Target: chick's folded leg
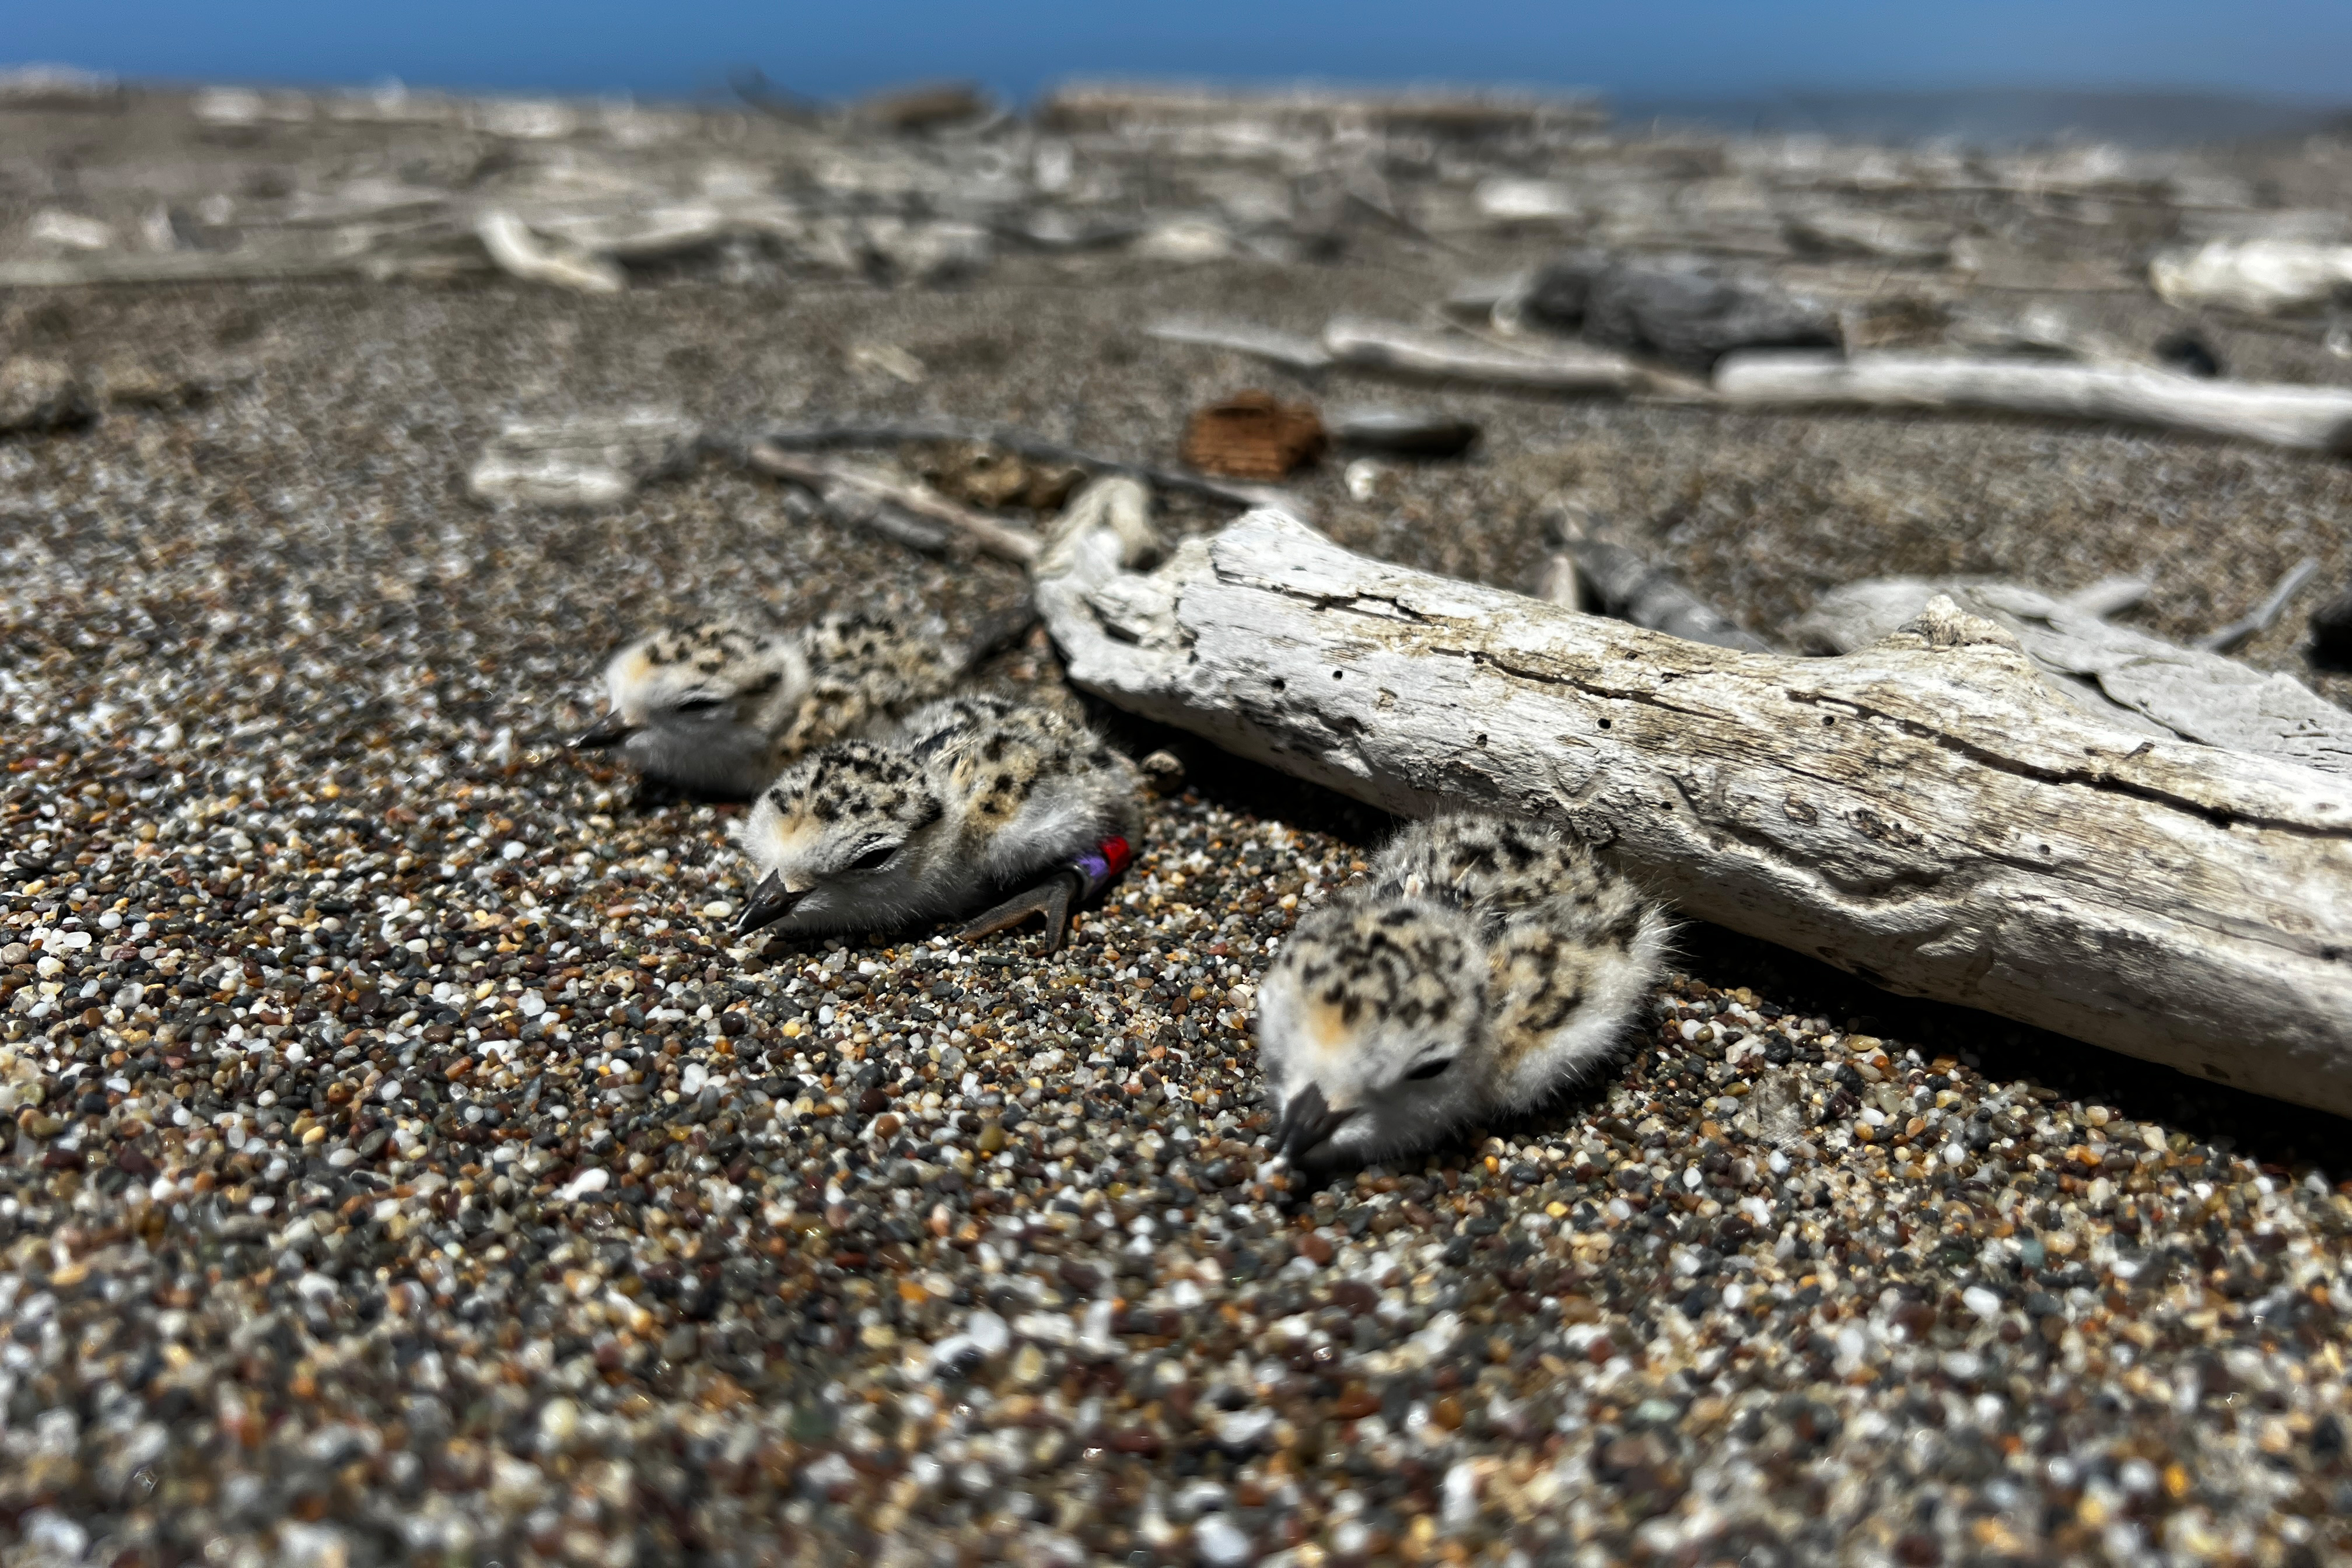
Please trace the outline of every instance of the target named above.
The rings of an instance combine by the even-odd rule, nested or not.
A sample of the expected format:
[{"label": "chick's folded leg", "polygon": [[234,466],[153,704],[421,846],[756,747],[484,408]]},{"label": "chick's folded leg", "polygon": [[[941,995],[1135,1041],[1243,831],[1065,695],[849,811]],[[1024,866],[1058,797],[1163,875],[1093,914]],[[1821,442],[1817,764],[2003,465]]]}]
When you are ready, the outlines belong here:
[{"label": "chick's folded leg", "polygon": [[962,930],[961,936],[969,942],[1009,929],[1033,915],[1042,915],[1047,923],[1048,953],[1057,952],[1065,937],[1073,910],[1108,885],[1131,862],[1132,851],[1125,837],[1113,836],[1035,885],[980,916]]},{"label": "chick's folded leg", "polygon": [[1076,869],[1065,868],[1052,873],[1046,879],[989,910],[963,927],[958,935],[969,942],[1014,928],[1034,916],[1043,917],[1046,930],[1046,952],[1057,952],[1065,938],[1072,911],[1086,889],[1086,878]]}]

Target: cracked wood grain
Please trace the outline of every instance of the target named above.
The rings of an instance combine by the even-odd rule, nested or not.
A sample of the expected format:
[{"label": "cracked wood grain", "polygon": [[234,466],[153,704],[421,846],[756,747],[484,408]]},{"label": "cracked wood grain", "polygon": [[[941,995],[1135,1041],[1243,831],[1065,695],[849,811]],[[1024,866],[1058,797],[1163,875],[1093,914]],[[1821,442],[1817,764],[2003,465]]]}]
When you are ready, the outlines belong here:
[{"label": "cracked wood grain", "polygon": [[1358,557],[1286,514],[1261,510],[1137,573],[1133,534],[1081,525],[1057,538],[1037,583],[1037,602],[1079,685],[1130,710],[1403,816],[1461,804],[1568,823],[1691,914],[1817,956],[1895,991],[1968,1005],[2214,1079],[2344,1114],[2352,1113],[2352,790],[2341,776],[2105,721],[2053,692],[2005,629],[1940,597],[1890,637],[1836,658],[1799,658],[1712,648],[1519,595]]}]

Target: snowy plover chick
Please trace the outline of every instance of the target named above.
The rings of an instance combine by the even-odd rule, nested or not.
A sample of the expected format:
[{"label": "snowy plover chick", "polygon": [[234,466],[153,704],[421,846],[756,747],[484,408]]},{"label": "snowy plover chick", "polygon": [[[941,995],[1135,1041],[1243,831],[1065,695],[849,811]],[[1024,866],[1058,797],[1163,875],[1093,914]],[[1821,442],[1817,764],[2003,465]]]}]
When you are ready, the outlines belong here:
[{"label": "snowy plover chick", "polygon": [[1370,879],[1301,921],[1261,986],[1257,1025],[1261,1067],[1278,1104],[1278,1152],[1296,1165],[1318,1168],[1415,1152],[1479,1117],[1529,1108],[1608,1056],[1658,974],[1669,930],[1660,908],[1579,843],[1549,829],[1482,815],[1449,815],[1410,827],[1375,858]]},{"label": "snowy plover chick", "polygon": [[723,620],[661,628],[622,647],[604,671],[611,709],[572,744],[583,748],[618,747],[623,757],[649,778],[699,794],[737,797],[752,795],[793,759],[823,745],[861,733],[945,692],[1001,639],[992,634],[967,649],[950,645],[937,626],[918,626],[883,616],[845,614],[783,633],[760,633]]},{"label": "snowy plover chick", "polygon": [[1084,725],[1048,710],[991,696],[966,696],[934,702],[912,714],[890,740],[835,744],[801,760],[761,794],[742,832],[743,849],[762,872],[738,924],[741,934],[772,926],[795,935],[878,930],[957,914],[1010,889],[1025,889],[969,927],[967,937],[1006,928],[1033,913],[1046,916],[1052,945],[1059,946],[1069,907],[1124,868],[1137,817],[1135,769]]}]

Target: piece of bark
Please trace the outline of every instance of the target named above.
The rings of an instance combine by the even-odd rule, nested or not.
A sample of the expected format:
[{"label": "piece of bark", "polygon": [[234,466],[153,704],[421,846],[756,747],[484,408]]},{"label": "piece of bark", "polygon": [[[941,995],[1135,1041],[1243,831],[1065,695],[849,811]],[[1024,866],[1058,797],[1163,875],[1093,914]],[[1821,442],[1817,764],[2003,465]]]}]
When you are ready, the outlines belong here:
[{"label": "piece of bark", "polygon": [[959,541],[980,552],[1025,566],[1036,558],[1041,546],[1036,533],[954,501],[924,485],[897,480],[840,461],[790,453],[765,443],[754,443],[748,453],[751,463],[765,473],[806,486],[824,500],[829,509],[846,506],[855,521],[873,527],[880,505],[947,531],[935,537],[928,530],[884,527],[883,531],[918,549],[935,550]]},{"label": "piece of bark", "polygon": [[1838,659],[1738,654],[1354,555],[1291,518],[1267,510],[1181,544],[1155,573],[1129,573],[1108,531],[1070,542],[1064,569],[1036,584],[1037,602],[1077,684],[1119,706],[1384,808],[1416,816],[1448,805],[1491,809],[1568,824],[1690,914],[1798,949],[1900,992],[1965,1004],[2265,1094],[2352,1115],[2352,795],[2341,779],[2291,763],[2145,735],[2091,720],[2053,695],[2010,636],[1942,599],[1886,641]]},{"label": "piece of bark", "polygon": [[1323,454],[1329,439],[1315,409],[1310,404],[1286,404],[1264,390],[1245,390],[1195,410],[1189,419],[1179,453],[1184,462],[1201,471],[1230,479],[1266,481],[1278,480]]},{"label": "piece of bark", "polygon": [[1844,584],[1827,593],[1789,632],[1799,646],[1835,654],[1868,647],[1913,617],[1939,594],[2001,626],[2057,689],[2094,716],[2142,731],[2277,759],[2335,773],[2352,773],[2352,716],[2286,675],[2262,672],[2216,653],[2183,647],[2133,629],[2107,625],[2095,615],[2016,583],[1982,579],[1888,578]]},{"label": "piece of bark", "polygon": [[2212,382],[2161,372],[2125,367],[2038,363],[1888,353],[1844,359],[1825,353],[1759,352],[1728,356],[1717,369],[1714,390],[1730,403],[1759,406],[1824,406],[1995,412],[2147,426],[2342,455],[2352,451],[2352,390],[2311,386]]},{"label": "piece of bark", "polygon": [[1625,357],[1610,351],[1564,344],[1502,345],[1477,339],[1432,332],[1400,325],[1341,317],[1328,323],[1323,342],[1336,364],[1417,378],[1463,382],[1568,394],[1624,395],[1643,385],[1643,372]]}]

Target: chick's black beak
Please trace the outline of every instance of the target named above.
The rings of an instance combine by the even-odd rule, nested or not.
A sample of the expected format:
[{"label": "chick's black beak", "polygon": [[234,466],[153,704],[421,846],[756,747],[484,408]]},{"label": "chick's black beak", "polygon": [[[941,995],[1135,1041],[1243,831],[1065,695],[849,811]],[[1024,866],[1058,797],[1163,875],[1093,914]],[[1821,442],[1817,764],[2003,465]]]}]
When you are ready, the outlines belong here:
[{"label": "chick's black beak", "polygon": [[748,935],[786,917],[806,896],[807,890],[794,892],[787,889],[780,874],[771,872],[756,885],[739,920],[736,930],[738,935]]},{"label": "chick's black beak", "polygon": [[574,749],[588,750],[605,749],[621,742],[642,727],[628,721],[619,710],[614,710],[602,716],[595,724],[573,739],[571,744]]},{"label": "chick's black beak", "polygon": [[1292,1165],[1302,1164],[1357,1113],[1354,1110],[1332,1110],[1318,1086],[1309,1085],[1286,1100],[1277,1131],[1276,1152]]}]

